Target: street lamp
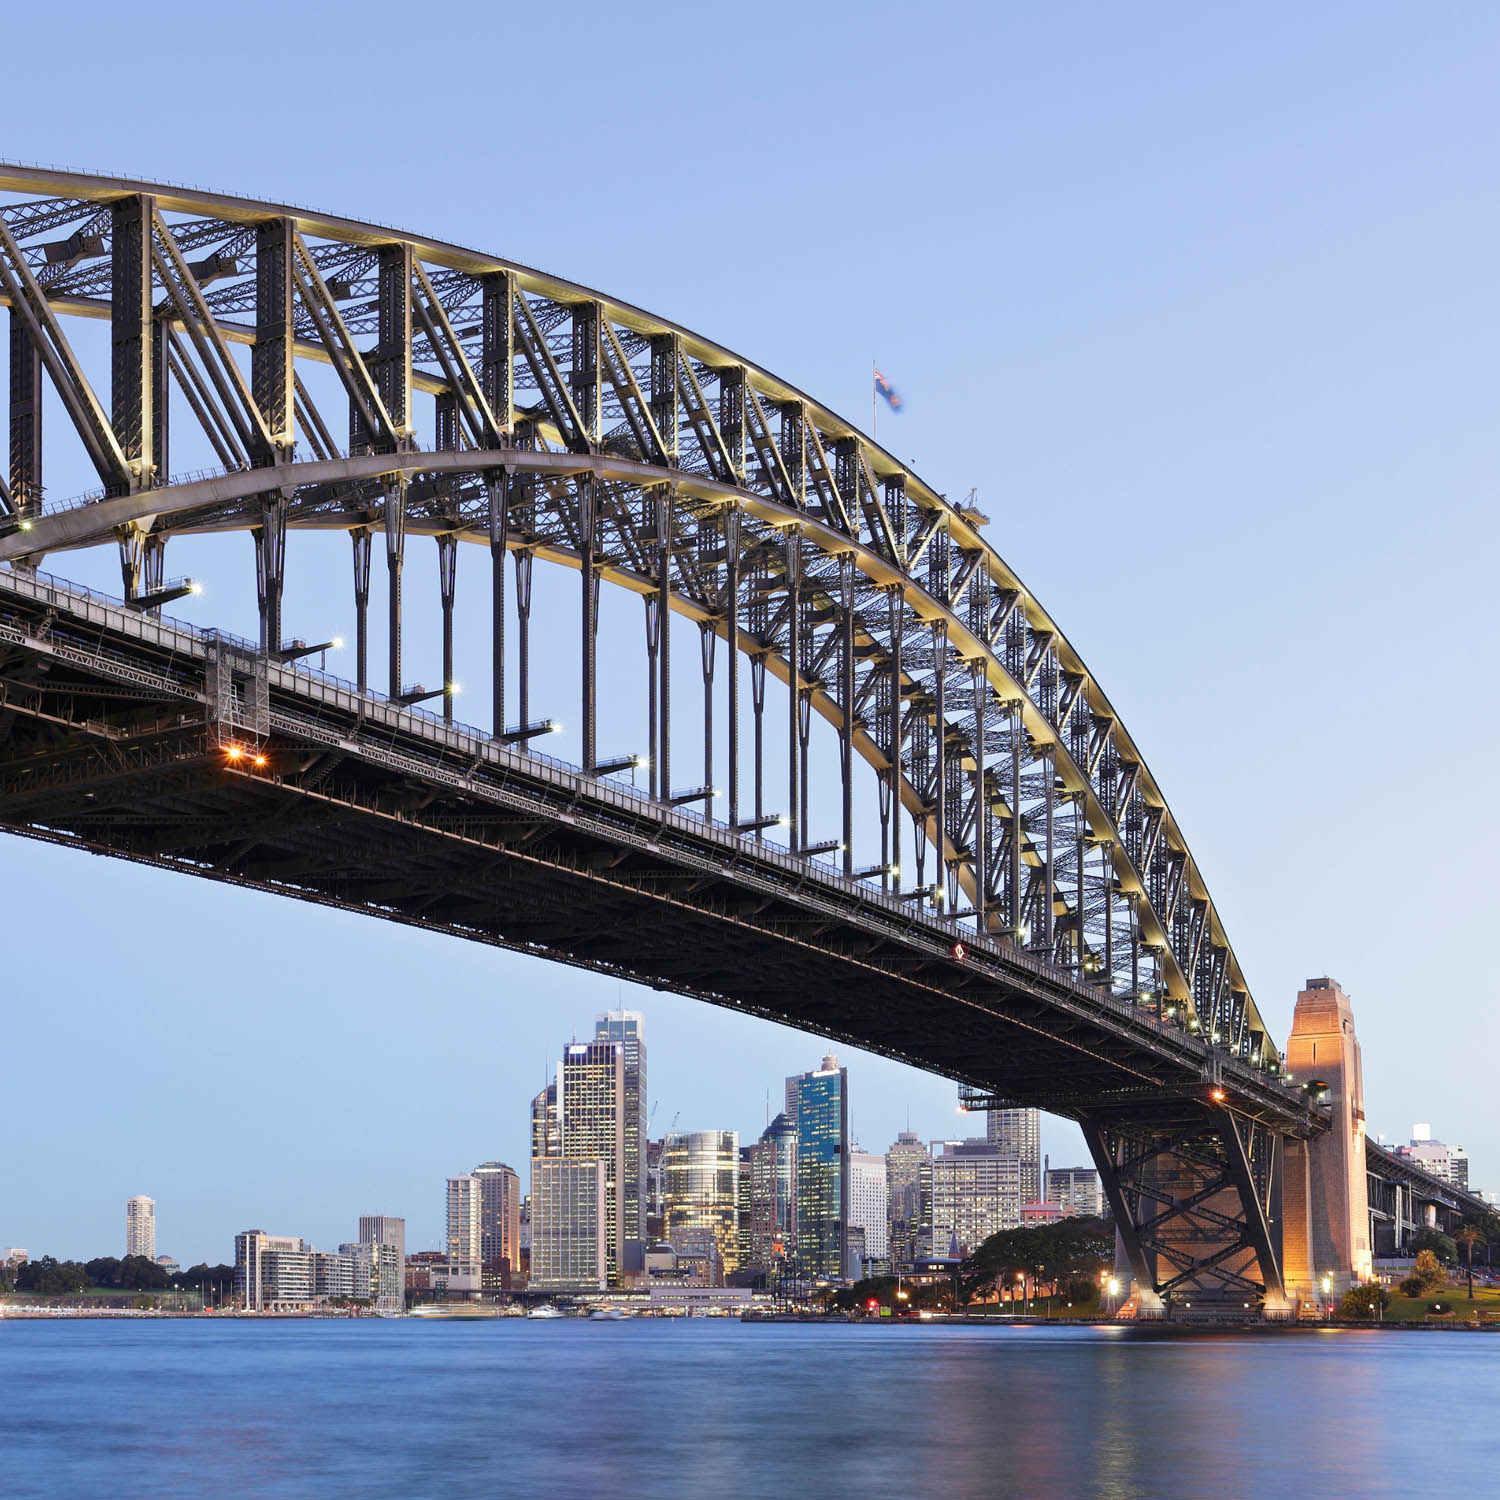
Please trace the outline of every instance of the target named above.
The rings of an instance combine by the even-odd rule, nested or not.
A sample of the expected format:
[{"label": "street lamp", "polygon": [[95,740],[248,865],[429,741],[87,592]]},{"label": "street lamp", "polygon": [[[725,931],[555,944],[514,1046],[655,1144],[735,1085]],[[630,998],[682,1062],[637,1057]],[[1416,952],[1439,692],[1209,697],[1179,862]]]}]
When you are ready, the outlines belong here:
[{"label": "street lamp", "polygon": [[1119,1280],[1112,1276],[1108,1279],[1107,1286],[1109,1301],[1109,1308],[1110,1316],[1113,1317],[1115,1310],[1115,1300],[1119,1291]]},{"label": "street lamp", "polygon": [[1332,1278],[1330,1274],[1325,1273],[1321,1280],[1324,1304],[1324,1320],[1328,1321],[1331,1317],[1332,1305],[1329,1300],[1332,1286]]}]

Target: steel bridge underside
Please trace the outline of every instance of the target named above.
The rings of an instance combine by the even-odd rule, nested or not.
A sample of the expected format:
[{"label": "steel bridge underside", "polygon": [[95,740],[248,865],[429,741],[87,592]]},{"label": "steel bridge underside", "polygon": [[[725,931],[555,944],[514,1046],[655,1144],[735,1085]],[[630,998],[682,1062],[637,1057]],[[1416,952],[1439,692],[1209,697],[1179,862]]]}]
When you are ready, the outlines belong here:
[{"label": "steel bridge underside", "polygon": [[993,940],[968,943],[960,954],[952,927],[913,904],[616,784],[270,659],[249,644],[169,625],[127,608],[0,568],[0,825],[18,833],[366,913],[598,970],[837,1038],[963,1082],[975,1097],[1000,1096],[1082,1121],[1139,1278],[1164,1295],[1278,1296],[1279,1252],[1271,1237],[1279,1137],[1318,1130],[1317,1113],[1283,1085],[1138,1007]]}]

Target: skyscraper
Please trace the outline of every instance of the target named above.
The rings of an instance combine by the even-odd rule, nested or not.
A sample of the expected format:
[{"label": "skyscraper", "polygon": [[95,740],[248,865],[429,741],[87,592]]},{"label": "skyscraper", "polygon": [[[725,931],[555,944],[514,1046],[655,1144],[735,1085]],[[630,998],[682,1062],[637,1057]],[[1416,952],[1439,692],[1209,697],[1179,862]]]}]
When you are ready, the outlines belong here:
[{"label": "skyscraper", "polygon": [[647,1061],[643,1014],[636,1011],[616,1010],[596,1015],[595,1041],[617,1042],[624,1050],[624,1175],[621,1196],[621,1234],[625,1240],[644,1241],[646,1237]]},{"label": "skyscraper", "polygon": [[848,1104],[847,1070],[839,1067],[835,1055],[825,1055],[820,1069],[788,1079],[789,1095],[795,1086],[797,1139],[796,1184],[797,1261],[802,1275],[811,1278],[841,1279],[845,1270],[849,1203]]},{"label": "skyscraper", "polygon": [[405,1238],[406,1228],[404,1218],[381,1215],[361,1215],[358,1222],[358,1240],[363,1243],[380,1243],[394,1246],[403,1265],[405,1258]]},{"label": "skyscraper", "polygon": [[738,1132],[730,1130],[669,1134],[665,1141],[663,1164],[668,1240],[679,1250],[686,1244],[688,1231],[711,1231],[724,1269],[732,1272],[739,1264],[738,1206],[739,1202],[739,1155]]},{"label": "skyscraper", "polygon": [[376,1252],[371,1257],[379,1289],[376,1306],[378,1311],[399,1313],[404,1306],[404,1275],[406,1251],[406,1227],[404,1218],[382,1215],[361,1215],[358,1222],[358,1241],[364,1246],[389,1247],[392,1252],[391,1261],[394,1266],[394,1284],[388,1287],[383,1280],[386,1273],[386,1258]]},{"label": "skyscraper", "polygon": [[919,1255],[931,1247],[921,1245],[921,1180],[924,1163],[930,1165],[930,1154],[927,1147],[913,1131],[903,1131],[888,1149],[886,1156],[890,1240],[889,1253],[894,1264],[902,1267],[911,1265]]},{"label": "skyscraper", "polygon": [[138,1255],[154,1261],[156,1257],[155,1205],[154,1199],[144,1195],[137,1195],[127,1199],[126,1212],[126,1255]]},{"label": "skyscraper", "polygon": [[863,1258],[867,1260],[885,1260],[889,1253],[887,1167],[884,1155],[860,1151],[856,1146],[850,1153],[850,1194],[849,1225],[862,1229],[864,1244]]},{"label": "skyscraper", "polygon": [[741,1265],[767,1271],[779,1260],[793,1258],[795,1251],[796,1126],[781,1112],[764,1130],[758,1142],[742,1151],[741,1220]]},{"label": "skyscraper", "polygon": [[962,1141],[935,1142],[931,1165],[931,1253],[941,1256],[948,1254],[955,1241],[961,1252],[973,1252],[992,1234],[1021,1225],[1022,1169],[1017,1153],[998,1149],[982,1138]]},{"label": "skyscraper", "polygon": [[481,1263],[482,1183],[473,1173],[447,1179],[446,1202],[446,1248],[450,1263],[457,1262],[477,1268]]},{"label": "skyscraper", "polygon": [[557,1101],[558,1097],[558,1086],[555,1077],[533,1098],[531,1106],[531,1126],[532,1158],[558,1156],[561,1150]]},{"label": "skyscraper", "polygon": [[606,1238],[607,1217],[605,1164],[597,1158],[575,1160],[562,1157],[534,1158],[532,1165],[530,1274],[528,1286],[533,1290],[603,1290],[610,1282]]},{"label": "skyscraper", "polygon": [[993,1109],[988,1114],[987,1139],[991,1147],[1003,1153],[1014,1153],[1019,1159],[1021,1202],[1040,1202],[1042,1193],[1040,1127],[1040,1111],[1034,1108],[1016,1106]]},{"label": "skyscraper", "polygon": [[609,1283],[617,1286],[621,1267],[621,1186],[625,1174],[624,1151],[624,1045],[617,1042],[598,1041],[584,1044],[572,1043],[565,1047],[557,1084],[560,1154],[567,1159],[600,1161],[604,1175],[606,1264]]},{"label": "skyscraper", "polygon": [[475,1168],[473,1176],[480,1184],[479,1239],[479,1259],[481,1266],[499,1273],[503,1262],[504,1271],[513,1273],[519,1269],[520,1207],[520,1186],[518,1174],[505,1163],[487,1162]]}]

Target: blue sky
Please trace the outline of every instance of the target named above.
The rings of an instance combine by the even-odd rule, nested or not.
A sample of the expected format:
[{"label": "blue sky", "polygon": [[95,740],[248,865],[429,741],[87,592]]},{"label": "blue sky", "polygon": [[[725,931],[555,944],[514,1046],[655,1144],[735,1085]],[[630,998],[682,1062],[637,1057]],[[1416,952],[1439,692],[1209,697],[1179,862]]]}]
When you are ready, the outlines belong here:
[{"label": "blue sky", "polygon": [[[8,19],[4,156],[186,181],[409,227],[573,277],[701,331],[863,423],[873,356],[908,398],[880,437],[949,494],[978,487],[993,541],[1067,631],[1130,726],[1187,833],[1265,1016],[1283,1033],[1303,979],[1331,972],[1355,998],[1371,1130],[1403,1139],[1413,1119],[1468,1147],[1480,1185],[1500,1186],[1500,1153],[1485,1083],[1500,1034],[1488,946],[1497,913],[1494,684],[1498,201],[1493,191],[1500,14],[1485,5],[1045,6],[571,6],[566,36],[537,13],[452,3],[428,31],[410,6],[261,6],[258,16],[162,3],[140,17],[89,4]],[[527,1100],[559,1045],[620,998],[647,1010],[655,1127],[758,1129],[784,1074],[816,1062],[822,1040],[475,946],[3,838],[0,877],[11,898],[0,1072],[7,1149],[0,1160],[0,1242],[64,1254],[118,1253],[127,1194],[158,1198],[161,1248],[187,1259],[226,1258],[248,1224],[337,1244],[361,1212],[405,1213],[415,1246],[439,1236],[443,1177],[491,1157],[524,1158]],[[856,1131],[879,1149],[907,1122],[927,1137],[955,1131],[952,1087],[877,1059],[850,1055]],[[293,542],[288,631],[348,630],[344,555]],[[249,544],[237,538],[203,552],[209,594],[179,611],[200,623],[250,629]],[[113,557],[54,558],[58,572],[117,589]],[[1045,1134],[1054,1162],[1083,1157],[1075,1131],[1054,1121]],[[83,470],[48,474],[53,495],[90,487]]]}]

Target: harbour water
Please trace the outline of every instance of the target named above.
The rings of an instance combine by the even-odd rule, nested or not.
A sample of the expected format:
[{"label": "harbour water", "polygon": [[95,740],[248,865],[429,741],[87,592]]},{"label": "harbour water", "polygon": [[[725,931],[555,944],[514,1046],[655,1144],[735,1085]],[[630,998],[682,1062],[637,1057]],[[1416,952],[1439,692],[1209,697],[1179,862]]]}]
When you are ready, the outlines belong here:
[{"label": "harbour water", "polygon": [[1053,1497],[1466,1496],[1492,1492],[1500,1456],[1500,1335],[1336,1330],[1277,1336],[1138,1337],[1118,1329],[999,1329],[760,1325],[714,1320],[420,1322],[416,1320],[202,1321],[0,1322],[0,1495],[9,1500],[148,1497],[417,1497],[562,1496],[737,1497]]}]

